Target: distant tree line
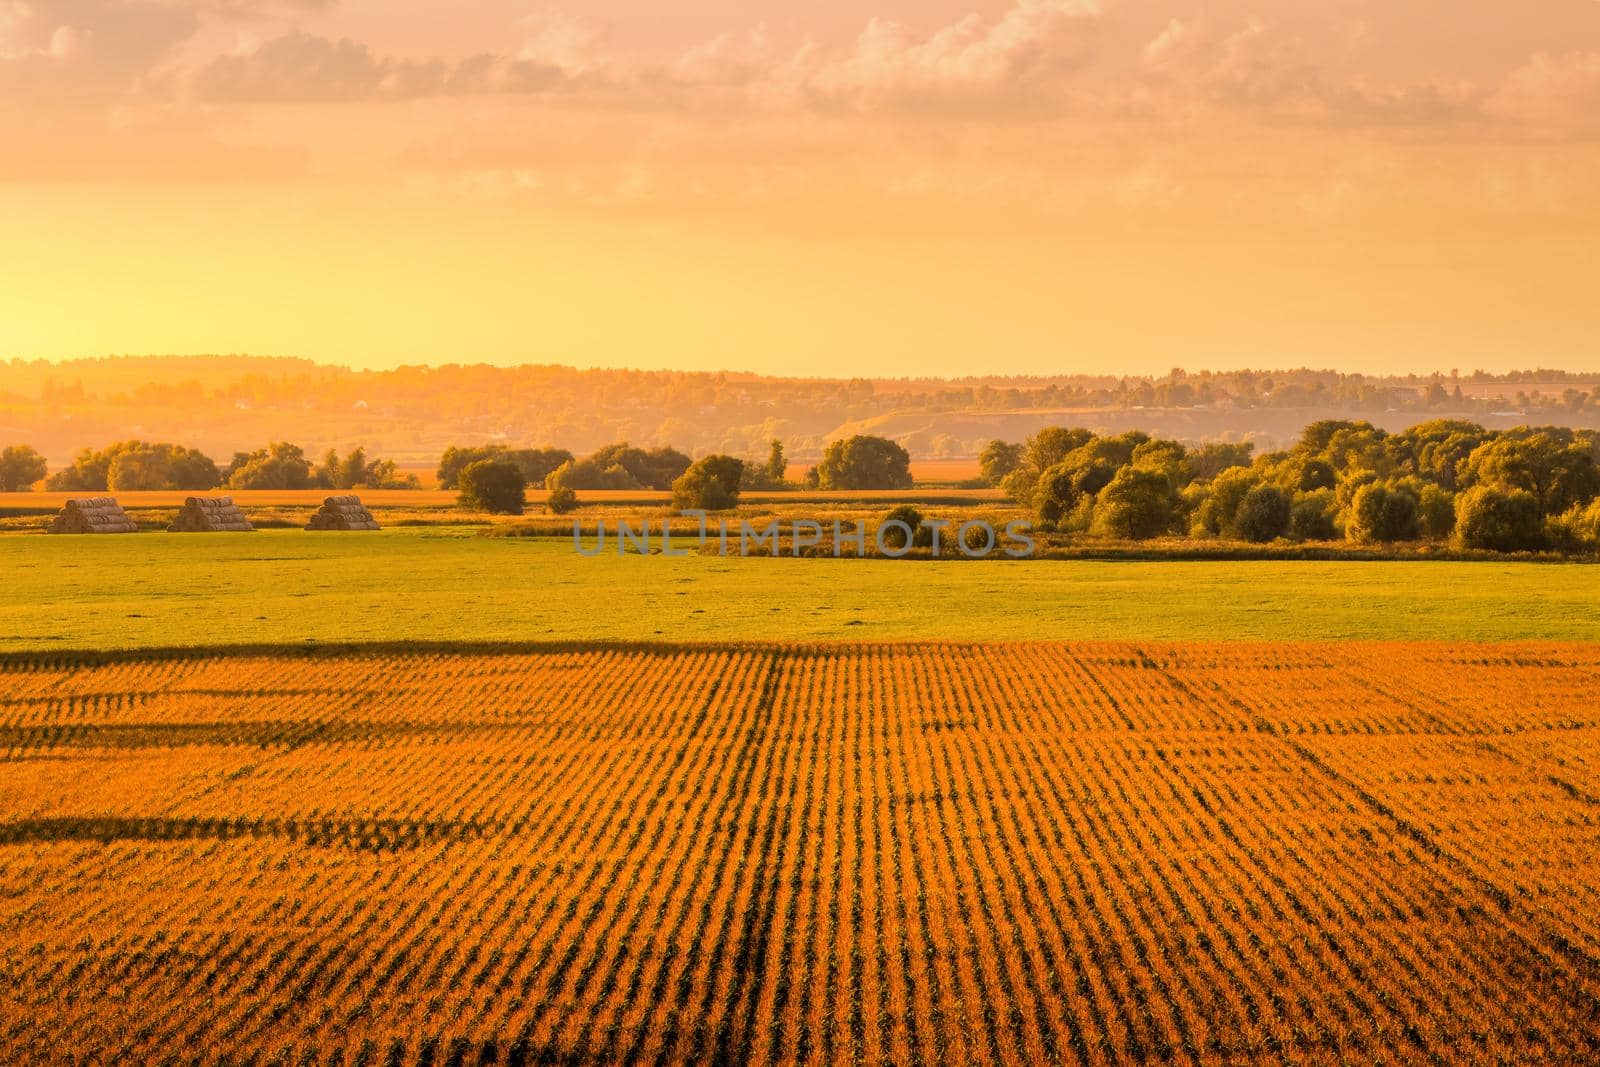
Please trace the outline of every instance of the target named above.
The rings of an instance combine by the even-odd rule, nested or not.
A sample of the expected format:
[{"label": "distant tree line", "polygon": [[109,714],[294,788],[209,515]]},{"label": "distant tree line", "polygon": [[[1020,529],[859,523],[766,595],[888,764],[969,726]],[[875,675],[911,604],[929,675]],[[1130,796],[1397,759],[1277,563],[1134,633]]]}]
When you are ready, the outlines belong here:
[{"label": "distant tree line", "polygon": [[289,489],[418,488],[420,484],[414,475],[401,474],[392,460],[370,459],[361,446],[342,456],[330,449],[319,463],[313,463],[299,446],[279,441],[257,451],[236,453],[231,462],[222,467],[200,451],[169,443],[128,440],[99,449],[84,449],[69,466],[48,475],[43,457],[29,446],[13,446],[0,451],[0,491],[26,491],[41,480],[49,491],[86,492],[165,490],[205,491],[223,487],[235,489]]},{"label": "distant tree line", "polygon": [[1083,429],[1047,428],[1020,444],[992,441],[980,459],[984,478],[1033,510],[1044,529],[1137,540],[1169,536],[1231,539],[1252,542],[1345,540],[1365,544],[1451,540],[1460,548],[1505,551],[1600,548],[1600,432],[1547,426],[1491,431],[1465,420],[1435,420],[1392,435],[1363,421],[1327,420],[1310,424],[1292,449],[1253,456],[1249,445],[1213,444],[1193,449],[1135,431],[1103,438]]}]

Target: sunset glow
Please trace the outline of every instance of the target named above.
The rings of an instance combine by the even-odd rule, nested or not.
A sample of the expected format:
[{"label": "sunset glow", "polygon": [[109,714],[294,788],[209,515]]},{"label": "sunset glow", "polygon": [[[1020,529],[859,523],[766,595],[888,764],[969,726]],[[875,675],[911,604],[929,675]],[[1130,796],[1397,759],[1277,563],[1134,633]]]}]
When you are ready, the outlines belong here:
[{"label": "sunset glow", "polygon": [[284,353],[374,368],[412,362],[537,362],[841,375],[1160,371],[1170,367],[1337,365],[1346,370],[1594,366],[1600,319],[1600,2],[1548,0],[1535,9],[1502,3],[1105,0],[878,0],[875,6],[711,0],[671,5],[605,0],[558,8],[493,0],[456,4],[346,0],[0,0],[0,359],[164,352]]}]

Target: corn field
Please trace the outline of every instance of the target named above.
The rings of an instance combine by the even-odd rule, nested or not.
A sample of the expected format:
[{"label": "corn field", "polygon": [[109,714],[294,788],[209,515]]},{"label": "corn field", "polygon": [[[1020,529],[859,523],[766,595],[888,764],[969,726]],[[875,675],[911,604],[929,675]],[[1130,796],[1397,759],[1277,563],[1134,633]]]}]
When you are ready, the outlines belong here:
[{"label": "corn field", "polygon": [[956,1064],[1582,1062],[1600,1057],[1600,653],[1595,645],[1211,644],[633,646],[629,647],[0,657],[0,1062],[341,1064],[826,1063]]}]

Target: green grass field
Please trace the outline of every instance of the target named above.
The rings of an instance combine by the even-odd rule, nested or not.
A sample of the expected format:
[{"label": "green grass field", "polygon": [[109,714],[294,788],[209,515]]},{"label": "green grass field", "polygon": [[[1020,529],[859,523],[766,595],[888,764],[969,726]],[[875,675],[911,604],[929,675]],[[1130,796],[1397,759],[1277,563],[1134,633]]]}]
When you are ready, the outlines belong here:
[{"label": "green grass field", "polygon": [[0,536],[0,649],[107,649],[248,644],[438,641],[955,639],[1302,640],[1337,639],[1502,640],[1600,640],[1600,568],[1584,565],[1417,562],[950,562],[578,556],[567,539],[490,539],[466,530],[432,528],[347,536],[278,529],[248,535]]}]

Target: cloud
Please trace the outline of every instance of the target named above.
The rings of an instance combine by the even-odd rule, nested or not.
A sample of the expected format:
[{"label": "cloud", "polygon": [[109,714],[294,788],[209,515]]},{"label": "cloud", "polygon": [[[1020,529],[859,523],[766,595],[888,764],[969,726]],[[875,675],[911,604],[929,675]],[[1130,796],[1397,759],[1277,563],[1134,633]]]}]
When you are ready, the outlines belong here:
[{"label": "cloud", "polygon": [[1097,0],[1023,0],[994,22],[973,14],[918,40],[898,23],[878,18],[871,20],[846,57],[820,63],[807,79],[805,89],[815,101],[863,110],[916,110],[1048,103],[1057,98],[1065,78],[1082,67],[1102,12]]},{"label": "cloud", "polygon": [[1332,73],[1309,58],[1309,49],[1299,39],[1282,37],[1266,22],[1253,16],[1231,33],[1218,34],[1202,15],[1190,20],[1174,19],[1141,52],[1139,71],[1147,87],[1166,92],[1166,103],[1181,106],[1208,106],[1248,113],[1269,124],[1344,127],[1431,127],[1462,123],[1478,117],[1481,92],[1466,82],[1445,83],[1429,81],[1397,84],[1377,84]]},{"label": "cloud", "polygon": [[585,67],[572,72],[560,65],[571,57],[533,50],[517,56],[482,54],[452,63],[437,60],[417,61],[376,56],[365,44],[346,38],[336,40],[293,31],[247,50],[215,58],[195,75],[192,88],[201,99],[212,102],[331,102],[370,99],[400,99],[481,93],[536,93],[573,86]]},{"label": "cloud", "polygon": [[1586,139],[1600,136],[1600,52],[1575,52],[1558,55],[1540,52],[1510,74],[1486,104],[1486,111],[1495,117],[1517,123],[1543,136],[1564,139]]}]

